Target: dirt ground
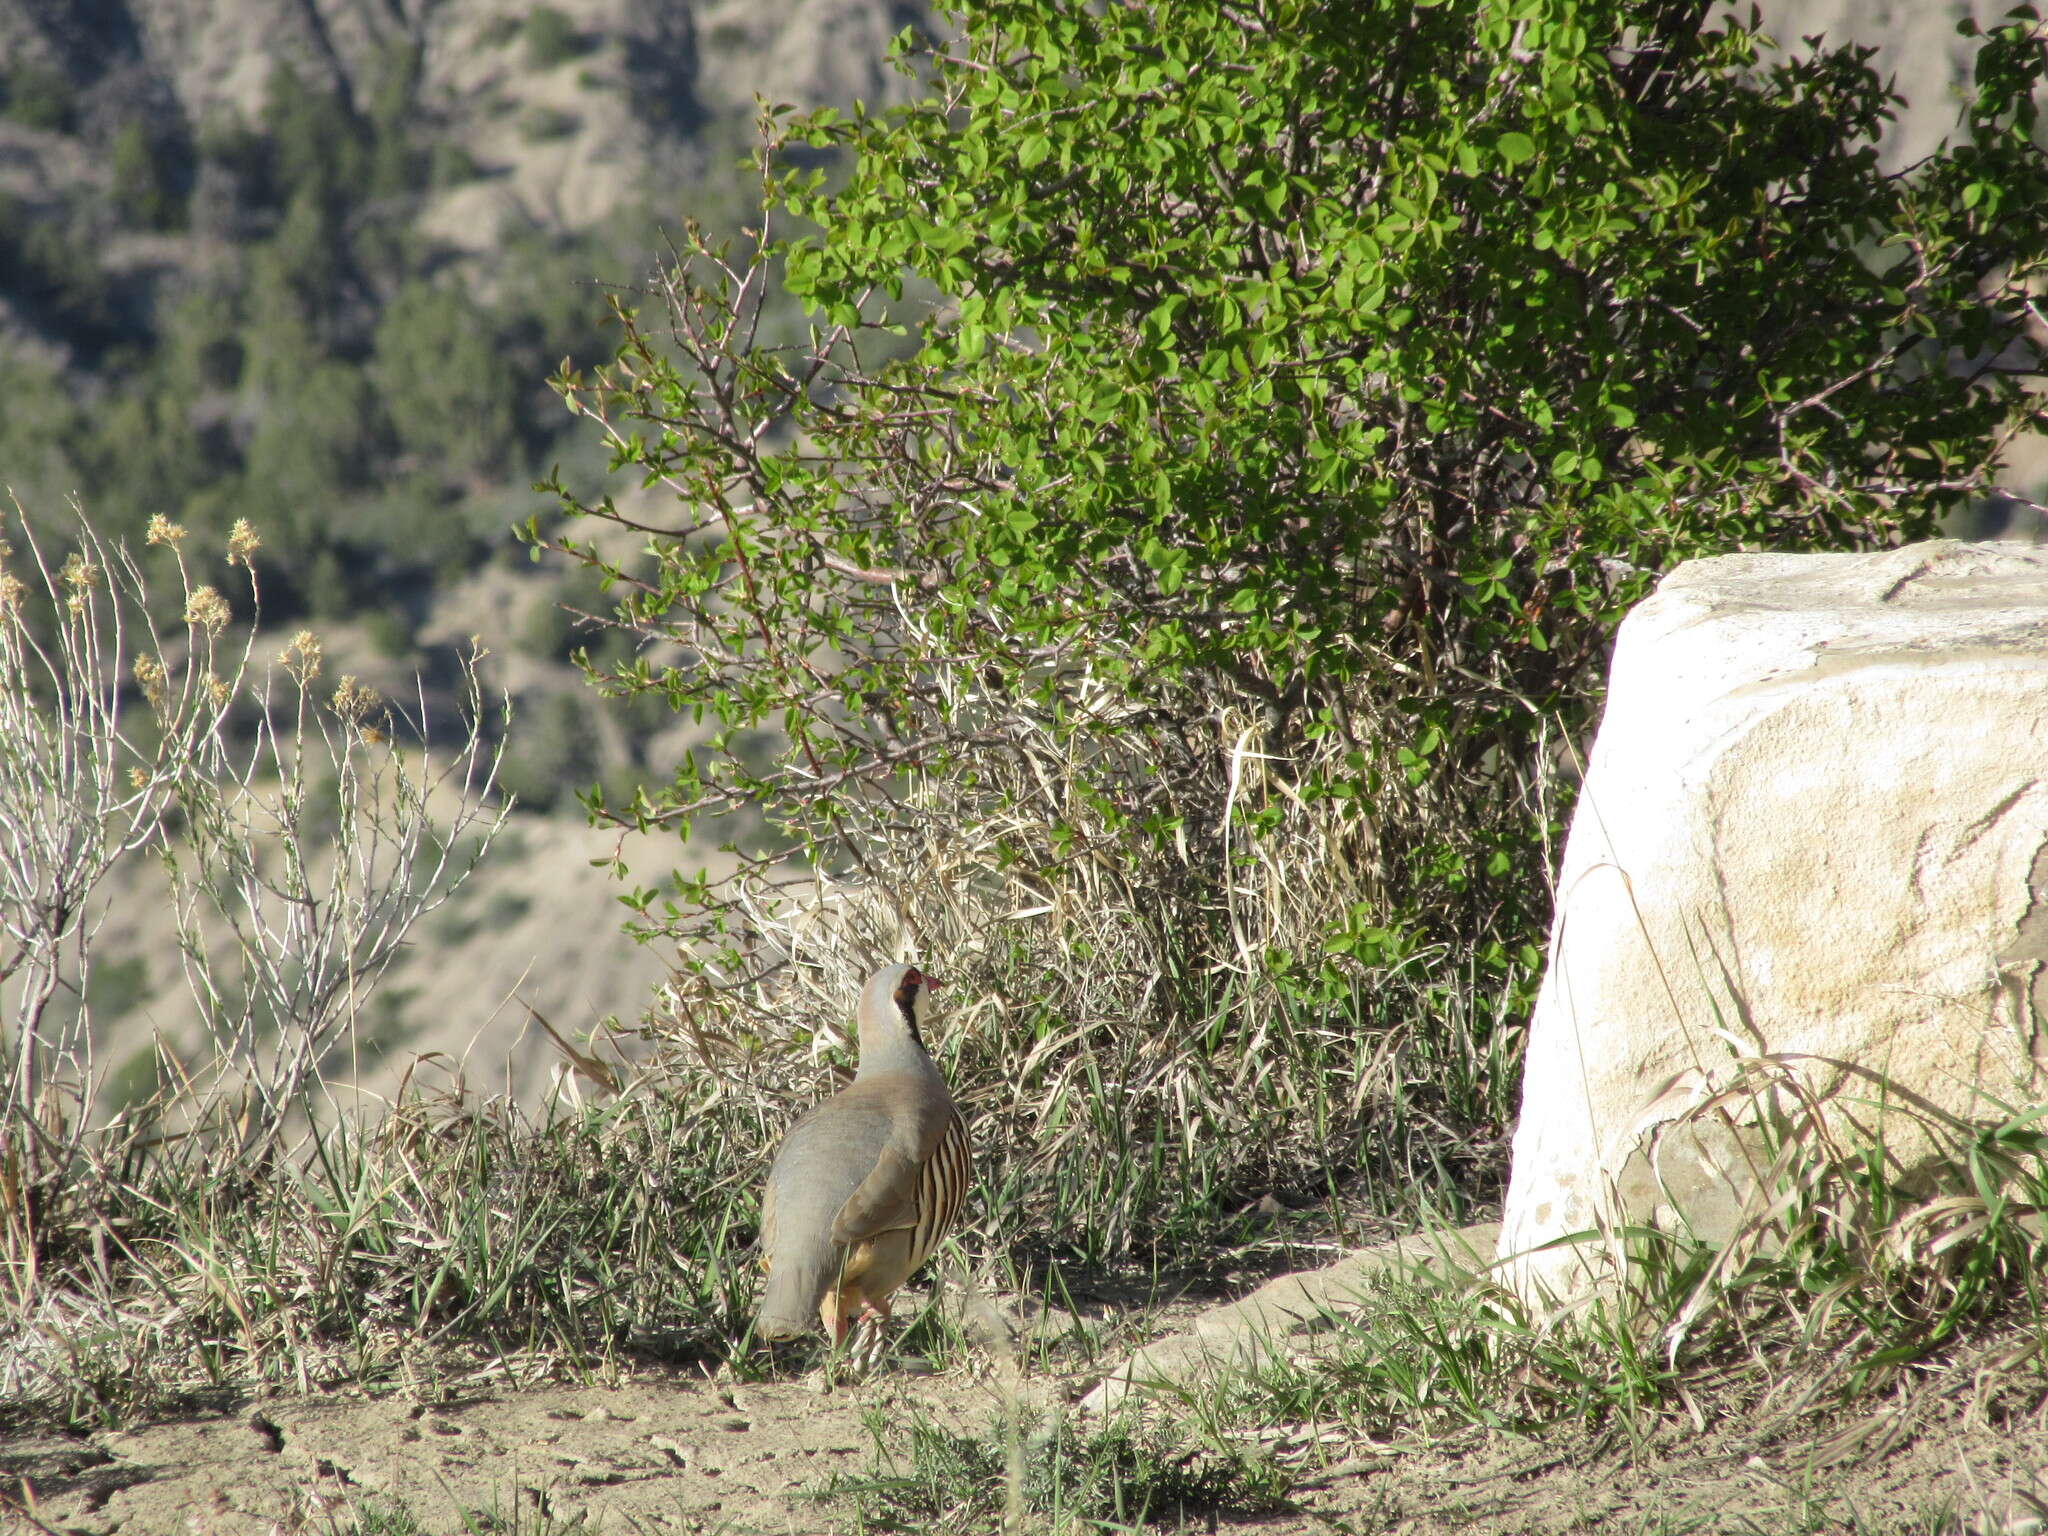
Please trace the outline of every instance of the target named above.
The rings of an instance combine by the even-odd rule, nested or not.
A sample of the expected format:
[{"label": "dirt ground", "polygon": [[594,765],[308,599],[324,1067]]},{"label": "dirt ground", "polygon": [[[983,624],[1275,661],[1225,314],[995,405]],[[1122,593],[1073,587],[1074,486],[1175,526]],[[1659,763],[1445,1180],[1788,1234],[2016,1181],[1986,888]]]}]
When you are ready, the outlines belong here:
[{"label": "dirt ground", "polygon": [[352,1505],[397,1504],[433,1533],[465,1531],[465,1522],[527,1531],[587,1518],[600,1529],[695,1532],[830,1529],[828,1521],[788,1496],[838,1469],[864,1465],[871,1439],[862,1426],[862,1409],[913,1391],[943,1418],[975,1411],[989,1396],[967,1380],[889,1379],[826,1396],[803,1384],[722,1385],[679,1374],[608,1388],[481,1393],[429,1406],[399,1393],[334,1400],[278,1400],[226,1415],[70,1440],[48,1434],[0,1442],[0,1466],[8,1483],[26,1477],[34,1491],[36,1517],[52,1530],[144,1536],[255,1536],[323,1530]]},{"label": "dirt ground", "polygon": [[[482,1530],[548,1533],[578,1528],[615,1532],[823,1533],[855,1529],[855,1510],[802,1497],[837,1471],[862,1472],[873,1460],[869,1414],[898,1415],[911,1403],[959,1431],[984,1434],[1003,1404],[996,1375],[966,1366],[934,1377],[892,1372],[826,1392],[799,1380],[733,1385],[687,1371],[645,1375],[614,1387],[477,1392],[428,1403],[401,1391],[263,1402],[211,1417],[73,1437],[46,1431],[0,1436],[0,1529],[118,1536],[284,1536],[354,1530],[361,1513],[401,1507],[432,1536]],[[2009,1340],[2003,1358],[1952,1365],[1851,1413],[1774,1425],[1767,1414],[1737,1415],[1703,1431],[1680,1412],[1638,1444],[1622,1436],[1532,1438],[1473,1430],[1395,1449],[1302,1428],[1267,1439],[1264,1449],[1299,1468],[1291,1512],[1251,1519],[1192,1519],[1182,1528],[1295,1536],[1309,1533],[1730,1532],[1939,1532],[1975,1536],[2041,1536],[2048,1493],[2048,1386],[2037,1364],[2013,1370]],[[1087,1381],[1026,1381],[1023,1391],[1043,1405],[1071,1398]]]}]

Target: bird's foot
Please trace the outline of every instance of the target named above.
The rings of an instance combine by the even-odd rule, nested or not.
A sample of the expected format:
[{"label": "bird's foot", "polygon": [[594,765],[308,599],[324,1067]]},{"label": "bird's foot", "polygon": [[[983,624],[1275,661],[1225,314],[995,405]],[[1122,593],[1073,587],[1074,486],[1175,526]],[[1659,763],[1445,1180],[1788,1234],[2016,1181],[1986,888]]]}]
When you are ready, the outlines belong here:
[{"label": "bird's foot", "polygon": [[871,1311],[864,1314],[853,1330],[849,1343],[848,1362],[851,1369],[859,1376],[869,1375],[883,1360],[887,1353],[889,1317],[885,1312]]}]

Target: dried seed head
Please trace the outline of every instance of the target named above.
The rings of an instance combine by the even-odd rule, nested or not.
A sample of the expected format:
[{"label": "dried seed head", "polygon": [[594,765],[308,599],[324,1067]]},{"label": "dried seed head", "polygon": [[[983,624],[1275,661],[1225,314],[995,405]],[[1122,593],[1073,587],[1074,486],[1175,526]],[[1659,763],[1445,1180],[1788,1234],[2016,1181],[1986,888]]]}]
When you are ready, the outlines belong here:
[{"label": "dried seed head", "polygon": [[98,586],[101,575],[100,568],[79,553],[75,552],[67,557],[61,573],[63,581],[76,595]]},{"label": "dried seed head", "polygon": [[187,537],[187,531],[182,525],[174,523],[161,514],[153,514],[148,523],[146,533],[146,543],[150,545],[168,545],[175,548]]},{"label": "dried seed head", "polygon": [[353,674],[344,674],[330,699],[329,706],[337,716],[351,724],[358,724],[381,702],[373,689],[360,685]]},{"label": "dried seed head", "polygon": [[25,584],[11,574],[0,572],[0,613],[12,613],[17,611],[26,590]]},{"label": "dried seed head", "polygon": [[279,653],[278,660],[291,674],[302,688],[306,686],[319,674],[323,653],[322,641],[310,630],[301,629],[293,638],[289,645]]},{"label": "dried seed head", "polygon": [[163,689],[165,671],[160,661],[154,656],[144,655],[136,659],[133,670],[136,681],[148,703],[153,707],[160,706],[163,700]]},{"label": "dried seed head", "polygon": [[128,779],[132,787],[139,790],[145,788],[149,782],[149,774],[140,767],[130,767],[128,774]]},{"label": "dried seed head", "polygon": [[211,636],[217,636],[231,618],[231,611],[225,599],[211,586],[203,586],[194,590],[188,598],[184,616],[187,624],[205,628]]},{"label": "dried seed head", "polygon": [[233,689],[228,683],[209,671],[202,680],[213,703],[217,709],[225,706],[232,697]]},{"label": "dried seed head", "polygon": [[238,562],[253,570],[252,555],[261,546],[261,540],[250,523],[245,519],[236,519],[230,531],[228,546],[230,566]]}]

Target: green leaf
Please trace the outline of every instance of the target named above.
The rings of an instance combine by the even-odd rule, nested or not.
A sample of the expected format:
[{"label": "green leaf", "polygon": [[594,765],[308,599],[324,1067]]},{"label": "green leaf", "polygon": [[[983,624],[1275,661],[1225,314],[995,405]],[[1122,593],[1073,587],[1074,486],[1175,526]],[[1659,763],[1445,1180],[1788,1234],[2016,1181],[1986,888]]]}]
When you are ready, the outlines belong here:
[{"label": "green leaf", "polygon": [[1496,151],[1504,163],[1511,169],[1527,162],[1534,157],[1536,150],[1533,139],[1527,134],[1515,131],[1500,134],[1495,142]]}]

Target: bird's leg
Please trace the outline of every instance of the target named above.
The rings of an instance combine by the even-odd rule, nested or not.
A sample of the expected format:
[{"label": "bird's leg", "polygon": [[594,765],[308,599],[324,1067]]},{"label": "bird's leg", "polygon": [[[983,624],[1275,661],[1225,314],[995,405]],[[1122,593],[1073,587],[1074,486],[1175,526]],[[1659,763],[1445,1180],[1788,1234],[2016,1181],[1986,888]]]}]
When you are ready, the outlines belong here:
[{"label": "bird's leg", "polygon": [[838,1384],[840,1362],[844,1359],[850,1331],[854,1331],[852,1321],[860,1299],[858,1292],[836,1287],[827,1291],[820,1305],[820,1318],[830,1346],[820,1367],[827,1390]]},{"label": "bird's leg", "polygon": [[892,1316],[886,1300],[864,1298],[859,1320],[855,1328],[856,1341],[852,1354],[853,1361],[860,1374],[865,1375],[881,1362],[886,1350],[886,1327]]},{"label": "bird's leg", "polygon": [[820,1316],[826,1334],[835,1350],[845,1343],[856,1304],[855,1299],[846,1295],[841,1289],[833,1288],[826,1291],[819,1308]]}]

